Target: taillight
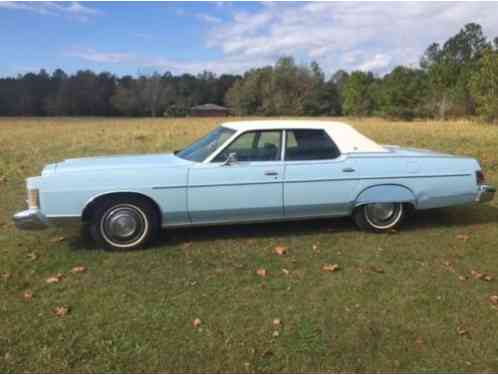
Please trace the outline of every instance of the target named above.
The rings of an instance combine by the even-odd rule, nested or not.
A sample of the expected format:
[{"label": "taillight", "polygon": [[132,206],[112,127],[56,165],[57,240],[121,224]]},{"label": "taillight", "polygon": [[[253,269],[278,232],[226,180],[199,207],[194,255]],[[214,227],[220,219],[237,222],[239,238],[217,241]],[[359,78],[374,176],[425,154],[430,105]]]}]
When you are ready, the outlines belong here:
[{"label": "taillight", "polygon": [[479,171],[476,171],[476,181],[478,185],[481,185],[485,183],[485,178],[484,174],[481,170],[477,170]]}]

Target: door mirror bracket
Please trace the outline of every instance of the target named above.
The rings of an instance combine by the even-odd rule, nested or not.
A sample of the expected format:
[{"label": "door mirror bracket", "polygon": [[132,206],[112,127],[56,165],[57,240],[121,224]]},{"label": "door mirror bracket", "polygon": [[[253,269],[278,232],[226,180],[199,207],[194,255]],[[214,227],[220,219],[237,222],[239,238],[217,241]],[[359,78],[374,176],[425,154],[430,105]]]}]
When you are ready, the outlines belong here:
[{"label": "door mirror bracket", "polygon": [[237,163],[238,161],[237,156],[238,155],[234,152],[231,153],[230,152],[227,158],[223,163],[223,166],[229,166]]}]

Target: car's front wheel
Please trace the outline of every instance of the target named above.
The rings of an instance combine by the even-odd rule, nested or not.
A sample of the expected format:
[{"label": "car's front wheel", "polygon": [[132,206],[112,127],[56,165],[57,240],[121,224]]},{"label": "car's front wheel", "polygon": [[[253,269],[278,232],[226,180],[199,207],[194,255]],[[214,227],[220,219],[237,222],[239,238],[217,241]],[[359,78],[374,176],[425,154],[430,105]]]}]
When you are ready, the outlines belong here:
[{"label": "car's front wheel", "polygon": [[376,232],[385,232],[397,228],[401,223],[405,215],[405,208],[403,203],[374,203],[362,205],[356,209],[353,215],[355,222],[360,229],[368,230]]},{"label": "car's front wheel", "polygon": [[145,247],[148,244],[156,237],[159,227],[159,217],[157,211],[154,206],[145,200],[139,199],[130,199],[124,200],[110,199],[105,201],[97,207],[93,216],[90,228],[90,233],[98,245],[110,250],[132,250]]}]

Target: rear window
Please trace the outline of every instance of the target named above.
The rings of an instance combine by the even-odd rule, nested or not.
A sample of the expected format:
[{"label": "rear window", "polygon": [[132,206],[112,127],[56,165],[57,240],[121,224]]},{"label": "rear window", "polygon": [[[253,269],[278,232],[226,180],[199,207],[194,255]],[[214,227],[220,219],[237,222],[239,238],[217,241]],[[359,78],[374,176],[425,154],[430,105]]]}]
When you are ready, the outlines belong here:
[{"label": "rear window", "polygon": [[324,130],[304,129],[297,130],[286,130],[287,138],[286,145],[285,160],[289,161],[312,160],[334,159],[340,156],[339,148],[336,145]]}]

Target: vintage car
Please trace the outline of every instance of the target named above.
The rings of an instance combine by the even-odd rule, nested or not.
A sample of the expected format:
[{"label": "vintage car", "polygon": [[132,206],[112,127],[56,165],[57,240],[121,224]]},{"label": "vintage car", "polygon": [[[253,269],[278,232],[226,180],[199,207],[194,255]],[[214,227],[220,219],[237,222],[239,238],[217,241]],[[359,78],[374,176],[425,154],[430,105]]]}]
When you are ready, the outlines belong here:
[{"label": "vintage car", "polygon": [[489,201],[494,197],[495,188],[486,184],[479,163],[473,158],[395,146],[379,145],[344,123],[319,121],[249,121],[225,123],[185,149],[169,154],[98,157],[70,159],[46,166],[39,177],[27,178],[28,210],[16,214],[13,219],[19,229],[41,229],[53,224],[77,220],[86,226],[97,243],[108,249],[132,249],[145,246],[156,236],[160,228],[203,225],[290,220],[324,217],[352,216],[359,228],[379,232],[391,230],[399,225],[408,211]]}]

